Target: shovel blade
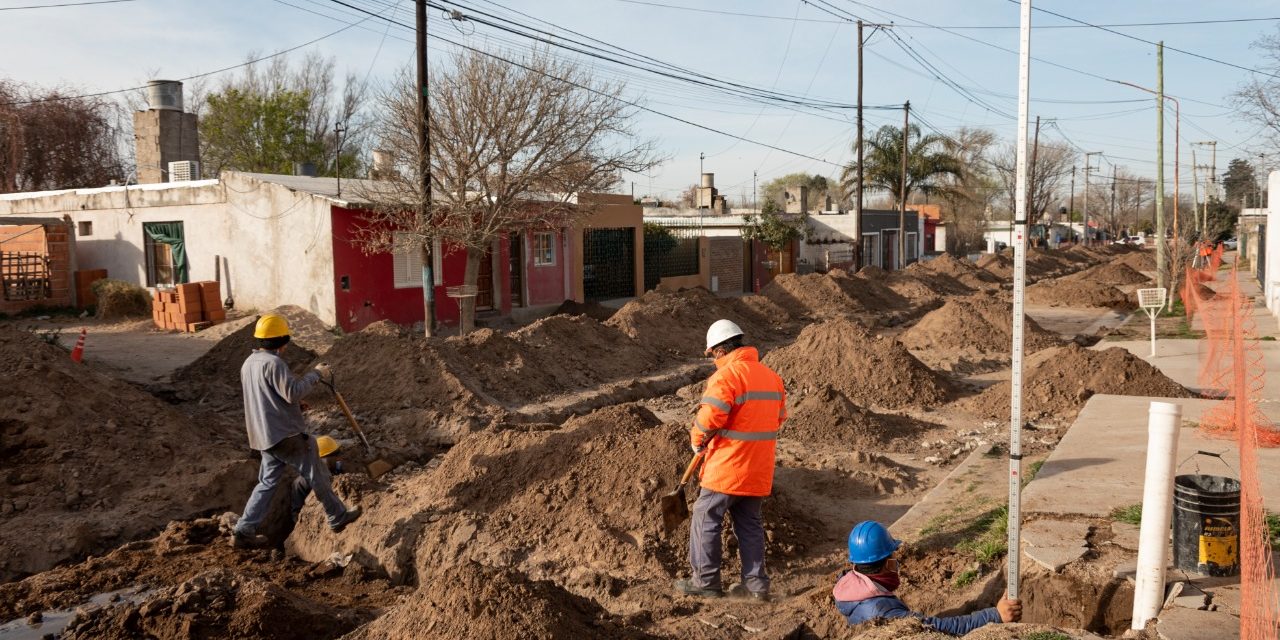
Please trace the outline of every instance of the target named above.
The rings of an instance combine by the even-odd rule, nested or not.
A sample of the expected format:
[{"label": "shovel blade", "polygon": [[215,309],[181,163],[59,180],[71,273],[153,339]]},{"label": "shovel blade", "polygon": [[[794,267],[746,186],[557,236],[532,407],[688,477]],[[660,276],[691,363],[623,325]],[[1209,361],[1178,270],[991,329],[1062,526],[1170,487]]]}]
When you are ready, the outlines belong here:
[{"label": "shovel blade", "polygon": [[685,520],[689,518],[690,514],[682,485],[673,492],[661,497],[660,506],[664,531],[668,535],[674,533]]}]

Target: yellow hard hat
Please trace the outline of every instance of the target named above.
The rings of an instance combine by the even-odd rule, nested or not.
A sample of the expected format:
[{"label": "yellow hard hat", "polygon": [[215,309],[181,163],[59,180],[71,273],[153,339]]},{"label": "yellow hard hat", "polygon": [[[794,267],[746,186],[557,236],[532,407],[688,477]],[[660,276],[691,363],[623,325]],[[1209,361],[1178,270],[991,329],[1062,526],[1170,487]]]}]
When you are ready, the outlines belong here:
[{"label": "yellow hard hat", "polygon": [[319,457],[324,457],[336,452],[339,448],[338,442],[333,438],[326,435],[316,437]]},{"label": "yellow hard hat", "polygon": [[260,317],[257,322],[254,333],[254,338],[263,339],[276,338],[290,335],[290,330],[287,322],[285,318],[279,315],[273,314],[267,314]]}]

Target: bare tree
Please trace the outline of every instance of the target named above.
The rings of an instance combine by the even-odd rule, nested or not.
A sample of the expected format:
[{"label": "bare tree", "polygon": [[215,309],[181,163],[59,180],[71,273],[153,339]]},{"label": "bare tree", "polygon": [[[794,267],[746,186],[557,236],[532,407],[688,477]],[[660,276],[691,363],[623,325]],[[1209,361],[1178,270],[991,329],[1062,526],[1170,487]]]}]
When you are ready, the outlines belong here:
[{"label": "bare tree", "polygon": [[950,187],[944,191],[943,199],[948,204],[948,250],[963,254],[981,246],[986,228],[986,214],[998,195],[999,187],[987,157],[997,141],[995,133],[985,129],[962,128],[945,140],[946,150],[960,162],[961,174],[952,178]]},{"label": "bare tree", "polygon": [[1114,175],[1114,184],[1110,175],[1098,177],[1091,181],[1088,208],[1091,220],[1096,220],[1106,227],[1107,233],[1114,238],[1125,235],[1125,231],[1137,228],[1145,211],[1154,204],[1154,181],[1148,178],[1144,178],[1123,167],[1118,167]]},{"label": "bare tree", "polygon": [[[1036,159],[1028,174],[1028,219],[1038,224],[1047,212],[1057,210],[1063,178],[1069,175],[1076,158],[1076,152],[1068,146],[1041,143],[1035,155]],[[1016,191],[1016,144],[1011,143],[1002,147],[1001,152],[991,155],[991,162],[1001,186],[1002,204],[1013,216]]]},{"label": "bare tree", "polygon": [[[356,238],[365,251],[422,250],[436,242],[466,250],[465,285],[476,285],[481,259],[503,233],[528,229],[552,229],[568,226],[592,213],[587,193],[607,191],[617,183],[622,172],[644,173],[657,164],[653,141],[639,139],[631,127],[634,107],[617,99],[624,87],[596,80],[585,69],[538,51],[515,62],[475,51],[456,54],[450,65],[432,75],[429,86],[431,108],[429,120],[432,201],[427,204],[422,182],[422,153],[416,133],[418,116],[416,84],[406,69],[395,85],[382,96],[383,110],[377,126],[378,147],[392,151],[400,169],[388,180],[377,183],[362,195],[371,208]],[[463,298],[463,331],[469,330],[474,299]],[[433,318],[427,317],[428,336]]]},{"label": "bare tree", "polygon": [[1261,127],[1262,131],[1273,147],[1280,146],[1280,77],[1280,30],[1279,26],[1274,33],[1263,36],[1253,43],[1252,47],[1258,52],[1263,63],[1258,66],[1271,74],[1255,73],[1231,95],[1231,101],[1245,119]]},{"label": "bare tree", "polygon": [[114,179],[123,179],[128,170],[121,154],[123,134],[120,124],[122,114],[117,104],[103,97],[69,97],[68,92],[57,89],[46,89],[0,80],[0,192],[33,191],[67,188],[104,186]]}]

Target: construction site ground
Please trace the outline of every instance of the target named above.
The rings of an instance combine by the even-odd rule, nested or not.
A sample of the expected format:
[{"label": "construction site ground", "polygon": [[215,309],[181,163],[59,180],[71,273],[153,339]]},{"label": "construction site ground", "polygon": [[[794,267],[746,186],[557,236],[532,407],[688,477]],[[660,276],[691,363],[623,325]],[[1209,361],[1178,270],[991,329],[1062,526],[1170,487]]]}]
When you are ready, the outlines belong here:
[{"label": "construction site ground", "polygon": [[[286,313],[303,331],[285,355],[297,372],[320,360],[330,363],[357,418],[395,470],[375,482],[359,472],[335,477],[338,493],[366,514],[340,535],[331,533],[313,500],[290,535],[281,493],[265,531],[278,546],[264,551],[231,550],[227,531],[256,478],[257,458],[245,445],[237,374],[250,347],[252,313],[196,335],[164,334],[141,323],[99,323],[75,317],[0,322],[0,380],[20,399],[1,410],[0,640],[31,637],[100,638],[453,638],[940,638],[913,620],[850,628],[834,609],[830,590],[843,564],[844,537],[857,521],[877,518],[904,539],[902,596],[915,610],[945,616],[993,605],[1003,590],[1002,508],[1007,491],[1009,298],[1005,255],[981,267],[946,256],[892,274],[877,270],[781,277],[758,295],[721,298],[702,290],[649,294],[612,307],[583,305],[519,328],[428,340],[386,323],[340,337],[298,308]],[[788,385],[790,418],[780,435],[774,494],[764,506],[774,602],[694,599],[672,593],[671,579],[687,575],[687,525],[669,537],[660,532],[657,497],[672,490],[689,455],[687,431],[711,363],[699,357],[704,328],[719,317],[735,318]],[[1131,298],[1147,252],[1118,249],[1032,252],[1028,272],[1048,303],[1029,306],[1026,465],[1040,472],[1027,486],[1028,499],[1091,469],[1062,462],[1067,443],[1084,441],[1099,406],[1153,395],[1199,406],[1190,348],[1161,341],[1162,357],[1145,360],[1144,342],[1108,342],[1107,334],[1139,321],[1130,304],[1094,307]],[[1025,623],[979,629],[970,638],[1117,637],[1127,629],[1132,595],[1113,574],[1131,551],[1107,542],[1130,534],[1107,530],[1105,516],[1062,518],[1039,506],[1036,519],[1086,521],[1083,558],[1055,570],[1027,561]],[[359,469],[365,457],[326,389],[306,398],[313,433],[335,435],[351,468]],[[83,325],[90,330],[84,366],[73,365],[65,354]],[[1128,455],[1109,461],[1124,480],[1141,478],[1142,460]],[[725,582],[737,578],[736,539],[725,530]],[[1145,434],[1145,410],[1124,433]],[[58,334],[53,347],[30,330]]]}]

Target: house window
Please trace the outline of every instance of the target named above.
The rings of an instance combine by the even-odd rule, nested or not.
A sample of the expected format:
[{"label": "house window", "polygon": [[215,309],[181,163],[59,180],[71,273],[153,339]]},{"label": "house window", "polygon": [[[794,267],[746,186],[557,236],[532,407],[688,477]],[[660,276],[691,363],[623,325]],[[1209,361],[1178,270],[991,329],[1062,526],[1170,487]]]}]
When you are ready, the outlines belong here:
[{"label": "house window", "polygon": [[918,259],[918,251],[919,247],[918,242],[918,233],[914,232],[910,232],[906,234],[905,258],[907,263]]},{"label": "house window", "polygon": [[82,237],[87,236],[91,236],[93,233],[93,225],[92,221],[80,221],[78,224],[78,235]]},{"label": "house window", "polygon": [[[422,284],[422,264],[420,247],[415,243],[411,245],[403,236],[399,235],[396,240],[397,248],[392,252],[393,264],[393,287],[398,288],[420,288]],[[437,287],[443,283],[440,243],[436,242],[433,248],[433,279]]]},{"label": "house window", "polygon": [[862,258],[864,266],[873,266],[882,267],[881,260],[879,253],[880,244],[878,240],[879,233],[865,233],[862,238]]},{"label": "house window", "polygon": [[146,269],[147,286],[152,287],[160,285],[173,285],[187,282],[186,254],[183,223],[179,222],[143,223],[144,256]]},{"label": "house window", "polygon": [[555,266],[555,234],[551,232],[540,232],[533,234],[533,246],[532,253],[534,266]]}]

